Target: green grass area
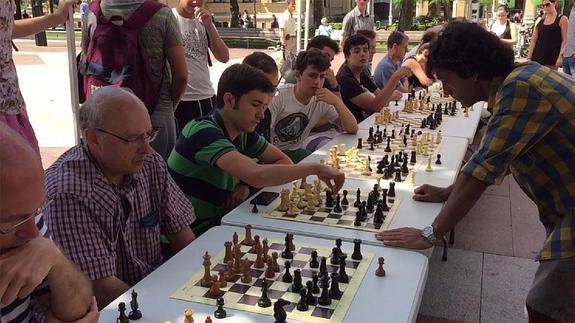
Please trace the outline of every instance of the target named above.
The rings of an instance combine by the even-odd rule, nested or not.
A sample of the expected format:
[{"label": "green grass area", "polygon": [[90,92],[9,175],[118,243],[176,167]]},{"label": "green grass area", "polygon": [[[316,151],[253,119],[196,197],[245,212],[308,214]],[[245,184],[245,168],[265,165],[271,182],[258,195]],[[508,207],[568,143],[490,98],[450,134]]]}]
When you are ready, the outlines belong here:
[{"label": "green grass area", "polygon": [[[66,31],[56,30],[49,30],[46,32],[46,36],[48,40],[67,40],[67,35]],[[81,37],[81,32],[79,31],[75,31],[75,39],[80,41]]]}]

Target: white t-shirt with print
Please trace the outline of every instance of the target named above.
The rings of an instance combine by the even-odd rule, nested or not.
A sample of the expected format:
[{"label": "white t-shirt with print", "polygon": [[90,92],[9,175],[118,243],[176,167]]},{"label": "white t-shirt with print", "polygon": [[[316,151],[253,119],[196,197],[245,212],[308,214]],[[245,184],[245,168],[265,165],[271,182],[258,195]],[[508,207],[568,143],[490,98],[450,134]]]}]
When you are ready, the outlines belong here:
[{"label": "white t-shirt with print", "polygon": [[181,31],[187,66],[188,73],[188,77],[186,89],[181,99],[184,101],[192,101],[201,100],[212,97],[215,93],[213,86],[210,80],[210,76],[208,64],[208,49],[209,47],[207,34],[204,25],[197,19],[190,19],[183,17],[177,12],[176,8],[172,9]]},{"label": "white t-shirt with print", "polygon": [[330,122],[334,122],[340,117],[333,106],[324,102],[316,101],[315,95],[306,106],[296,99],[294,91],[296,85],[287,85],[279,90],[279,93],[274,98],[269,106],[271,114],[271,142],[282,150],[294,150],[303,148],[303,141],[309,136],[311,131],[321,118],[325,118]]}]

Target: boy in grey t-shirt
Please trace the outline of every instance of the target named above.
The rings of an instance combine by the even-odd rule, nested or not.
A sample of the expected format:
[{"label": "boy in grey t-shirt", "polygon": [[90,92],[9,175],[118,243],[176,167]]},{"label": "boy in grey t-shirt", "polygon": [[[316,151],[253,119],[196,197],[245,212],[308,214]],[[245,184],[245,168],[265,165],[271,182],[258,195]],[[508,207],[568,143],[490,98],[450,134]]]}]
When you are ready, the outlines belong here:
[{"label": "boy in grey t-shirt", "polygon": [[329,59],[320,50],[312,49],[307,51],[299,53],[296,60],[295,68],[296,84],[281,89],[278,94],[272,101],[269,107],[272,119],[271,126],[271,142],[289,155],[294,161],[298,161],[307,154],[301,152],[302,146],[302,141],[306,139],[315,125],[322,119],[332,122],[341,130],[350,133],[356,133],[358,128],[357,122],[351,113],[339,98],[330,91],[322,87],[330,64]]}]

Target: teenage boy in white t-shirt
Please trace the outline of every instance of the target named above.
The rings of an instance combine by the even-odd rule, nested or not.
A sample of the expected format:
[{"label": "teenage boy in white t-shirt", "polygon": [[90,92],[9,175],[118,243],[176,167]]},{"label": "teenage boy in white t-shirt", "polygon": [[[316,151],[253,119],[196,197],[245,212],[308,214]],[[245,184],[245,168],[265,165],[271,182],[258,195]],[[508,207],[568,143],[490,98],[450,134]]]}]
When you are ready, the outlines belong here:
[{"label": "teenage boy in white t-shirt", "polygon": [[295,76],[297,81],[296,85],[289,85],[281,89],[271,102],[269,108],[272,117],[271,128],[271,142],[285,152],[296,162],[307,156],[306,152],[302,152],[302,141],[308,137],[311,131],[318,122],[322,118],[336,125],[339,129],[348,133],[357,133],[358,126],[354,117],[338,96],[323,87],[327,72],[330,67],[329,58],[316,48],[298,54],[295,65]]},{"label": "teenage boy in white t-shirt", "polygon": [[175,112],[178,130],[179,133],[187,123],[195,118],[210,114],[216,106],[215,93],[210,79],[209,68],[211,64],[208,48],[219,62],[227,63],[229,59],[229,49],[223,41],[214,26],[211,13],[204,8],[204,0],[180,0],[177,7],[172,9],[178,23],[182,36],[188,72],[187,87]]}]

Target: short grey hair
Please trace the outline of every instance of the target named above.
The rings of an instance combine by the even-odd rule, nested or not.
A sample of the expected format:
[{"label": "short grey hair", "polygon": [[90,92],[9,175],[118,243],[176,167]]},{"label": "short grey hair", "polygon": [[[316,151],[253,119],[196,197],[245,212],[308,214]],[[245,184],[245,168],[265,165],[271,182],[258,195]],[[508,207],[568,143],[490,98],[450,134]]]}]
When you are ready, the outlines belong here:
[{"label": "short grey hair", "polygon": [[88,128],[97,128],[102,127],[103,119],[103,112],[102,101],[98,100],[98,96],[96,94],[83,103],[79,110],[79,126],[82,131]]}]

